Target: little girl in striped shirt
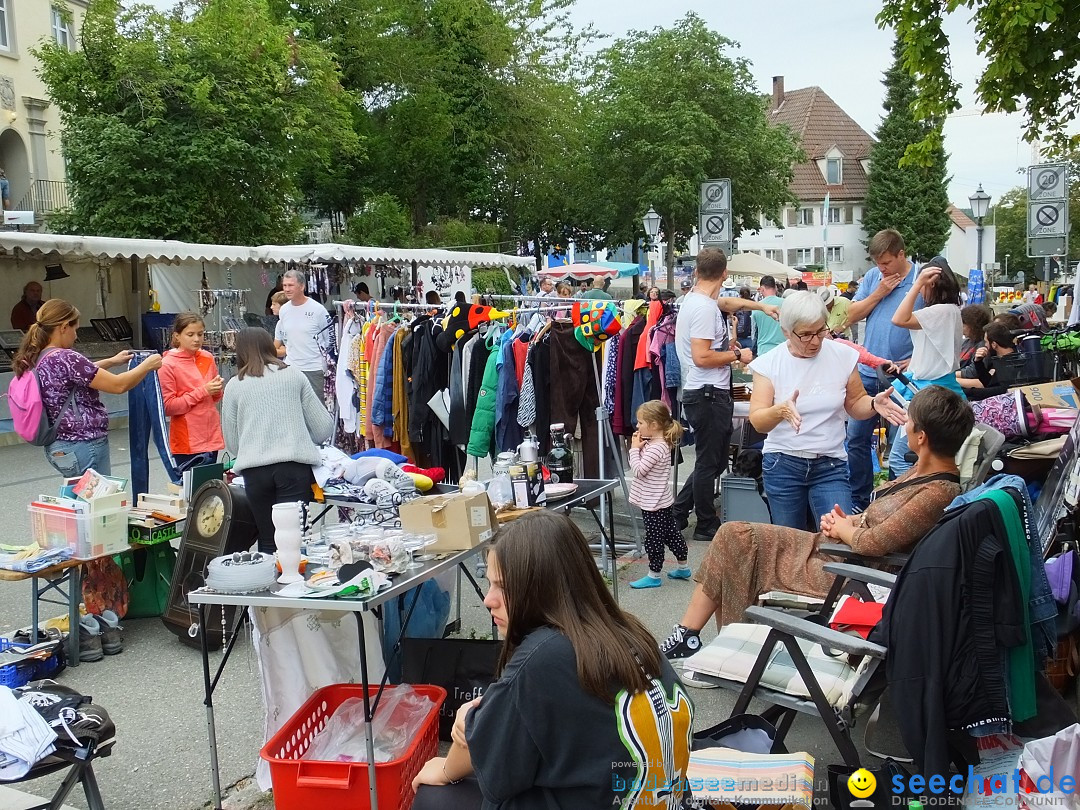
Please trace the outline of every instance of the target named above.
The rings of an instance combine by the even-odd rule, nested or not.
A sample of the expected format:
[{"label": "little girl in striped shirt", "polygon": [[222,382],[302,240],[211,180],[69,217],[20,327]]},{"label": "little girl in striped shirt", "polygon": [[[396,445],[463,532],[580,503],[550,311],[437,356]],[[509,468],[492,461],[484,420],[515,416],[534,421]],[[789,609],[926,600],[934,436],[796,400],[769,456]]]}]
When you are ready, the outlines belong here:
[{"label": "little girl in striped shirt", "polygon": [[664,547],[670,548],[679,566],[668,572],[668,577],[674,579],[689,579],[692,573],[687,565],[688,549],[674,518],[672,507],[674,501],[669,481],[672,450],[677,447],[683,432],[681,424],[674,420],[668,407],[662,401],[654,400],[641,405],[636,414],[638,429],[633,435],[628,463],[635,476],[630,488],[629,502],[641,508],[645,531],[645,546],[649,561],[649,574],[631,583],[634,589],[659,587],[662,583],[660,576],[665,556]]}]

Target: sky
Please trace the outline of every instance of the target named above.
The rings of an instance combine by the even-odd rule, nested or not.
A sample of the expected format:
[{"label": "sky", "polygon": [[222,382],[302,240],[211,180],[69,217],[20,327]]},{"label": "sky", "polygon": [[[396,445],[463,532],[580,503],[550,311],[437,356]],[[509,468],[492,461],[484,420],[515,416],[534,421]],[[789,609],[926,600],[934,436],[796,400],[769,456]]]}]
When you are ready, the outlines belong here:
[{"label": "sky", "polygon": [[[617,38],[631,29],[644,30],[669,26],[693,10],[715,31],[740,44],[734,54],[748,59],[760,92],[771,93],[773,76],[784,76],[787,91],[818,85],[872,136],[881,120],[884,91],[881,80],[891,61],[892,33],[878,29],[874,19],[880,4],[863,0],[717,0],[647,0],[578,0],[570,15],[578,27],[591,23],[601,33]],[[1026,185],[1026,168],[1032,161],[1032,146],[1022,139],[1022,117],[1017,114],[979,115],[973,88],[985,62],[976,52],[974,28],[963,9],[947,19],[945,29],[950,38],[953,76],[961,85],[961,111],[946,121],[945,143],[949,158],[949,199],[960,207],[968,207],[968,198],[980,183],[994,202],[1016,185]],[[169,8],[174,0],[149,0],[161,8]]]}]

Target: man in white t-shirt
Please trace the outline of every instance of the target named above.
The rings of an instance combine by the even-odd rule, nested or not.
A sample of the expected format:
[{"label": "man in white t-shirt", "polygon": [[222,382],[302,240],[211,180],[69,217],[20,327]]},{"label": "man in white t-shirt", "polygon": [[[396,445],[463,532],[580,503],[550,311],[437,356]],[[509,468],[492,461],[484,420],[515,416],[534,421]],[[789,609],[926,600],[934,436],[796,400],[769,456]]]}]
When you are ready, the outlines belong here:
[{"label": "man in white t-shirt", "polygon": [[286,364],[296,368],[304,373],[318,396],[322,399],[326,369],[325,351],[330,343],[332,321],[326,308],[318,302],[306,296],[306,276],[302,271],[290,269],[282,277],[282,289],[290,300],[281,307],[275,333],[275,344],[278,356],[283,358]]},{"label": "man in white t-shirt", "polygon": [[686,416],[694,430],[696,459],[694,469],[687,478],[674,504],[673,510],[680,529],[687,527],[691,507],[697,514],[697,523],[693,537],[697,540],[711,541],[720,524],[714,504],[715,480],[726,468],[732,426],[733,404],[730,387],[732,362],[749,363],[754,359],[753,352],[731,343],[727,316],[742,309],[760,310],[775,318],[780,310],[775,306],[737,297],[719,298],[727,272],[727,257],[722,249],[711,247],[698,252],[696,267],[696,284],[683,300],[677,317],[675,343],[683,374],[683,405]]}]

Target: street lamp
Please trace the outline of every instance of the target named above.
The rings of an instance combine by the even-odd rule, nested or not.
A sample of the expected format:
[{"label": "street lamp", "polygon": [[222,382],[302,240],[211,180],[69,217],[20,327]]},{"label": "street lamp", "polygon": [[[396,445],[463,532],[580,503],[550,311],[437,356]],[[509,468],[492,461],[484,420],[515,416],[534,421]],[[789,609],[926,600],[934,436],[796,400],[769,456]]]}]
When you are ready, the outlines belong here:
[{"label": "street lamp", "polygon": [[[649,241],[650,254],[656,244],[656,240],[659,233],[661,222],[661,217],[651,205],[642,221],[644,229]],[[649,261],[650,277],[650,286],[655,286],[655,267],[651,257]]]},{"label": "street lamp", "polygon": [[983,267],[983,248],[982,244],[983,234],[983,220],[989,211],[991,197],[983,189],[980,182],[976,192],[969,196],[969,201],[976,224],[977,240],[977,267],[982,273]]}]

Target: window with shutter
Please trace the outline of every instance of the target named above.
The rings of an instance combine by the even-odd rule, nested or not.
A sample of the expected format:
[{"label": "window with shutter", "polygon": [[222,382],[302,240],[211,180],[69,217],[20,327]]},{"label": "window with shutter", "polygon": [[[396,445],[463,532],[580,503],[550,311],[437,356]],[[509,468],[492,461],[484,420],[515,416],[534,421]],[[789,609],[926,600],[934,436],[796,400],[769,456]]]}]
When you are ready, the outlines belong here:
[{"label": "window with shutter", "polygon": [[798,251],[794,249],[787,249],[787,260],[786,264],[789,266],[793,266],[797,264],[797,255]]},{"label": "window with shutter", "polygon": [[823,264],[824,258],[824,252],[822,248],[813,248],[813,264],[818,265]]},{"label": "window with shutter", "polygon": [[793,208],[788,208],[790,209],[785,209],[786,213],[786,221],[788,226],[795,226],[797,223],[797,210]]}]

